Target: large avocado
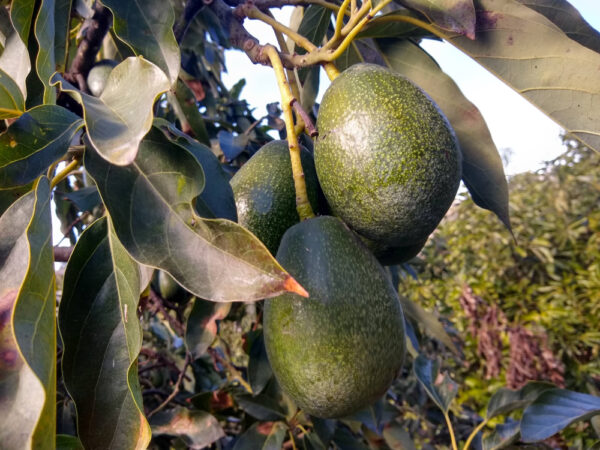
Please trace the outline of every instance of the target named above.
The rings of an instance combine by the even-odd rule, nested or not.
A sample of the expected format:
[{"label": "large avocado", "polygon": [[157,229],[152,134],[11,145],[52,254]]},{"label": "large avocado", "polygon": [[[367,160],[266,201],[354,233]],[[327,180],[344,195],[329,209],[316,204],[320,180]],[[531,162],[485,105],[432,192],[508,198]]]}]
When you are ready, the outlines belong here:
[{"label": "large avocado", "polygon": [[426,239],[439,223],[454,199],[461,177],[461,155],[455,135],[444,115],[427,95],[409,80],[382,67],[370,64],[358,64],[351,67],[335,79],[324,95],[318,114],[317,122],[319,133],[315,146],[315,164],[320,184],[334,214],[342,219],[359,234],[391,247],[402,247],[416,245]]},{"label": "large avocado", "polygon": [[397,294],[382,267],[353,232],[336,217],[322,216],[296,224],[285,233],[276,258],[309,293],[310,297],[306,299],[294,294],[287,294],[265,301],[263,324],[266,349],[274,374],[285,392],[308,413],[318,417],[327,418],[346,416],[369,405],[386,392],[401,368],[405,346],[403,314]]},{"label": "large avocado", "polygon": [[[238,223],[247,228],[259,238],[274,255],[285,231],[300,220],[296,208],[296,198],[288,145],[287,141],[271,141],[265,145],[249,159],[234,176],[231,181],[237,209]],[[307,192],[312,207],[316,212],[319,187],[312,155],[302,146],[301,151],[301,161],[305,177]]]}]

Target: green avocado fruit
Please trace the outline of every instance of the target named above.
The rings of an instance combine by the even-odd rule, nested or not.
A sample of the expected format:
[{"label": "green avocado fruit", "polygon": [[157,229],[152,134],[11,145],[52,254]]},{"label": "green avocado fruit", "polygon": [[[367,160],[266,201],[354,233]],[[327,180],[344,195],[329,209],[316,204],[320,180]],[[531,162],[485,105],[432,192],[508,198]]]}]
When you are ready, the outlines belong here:
[{"label": "green avocado fruit", "polygon": [[[237,209],[238,223],[248,229],[262,241],[272,254],[276,253],[282,237],[286,230],[300,221],[296,208],[296,198],[288,145],[287,141],[280,140],[270,142],[259,149],[240,169],[230,181],[233,191]],[[314,211],[317,212],[319,186],[312,156],[305,148],[301,147],[301,161],[305,177],[308,198]]]},{"label": "green avocado fruit", "polygon": [[319,109],[317,121],[319,136],[315,143],[314,158],[320,184],[334,215],[340,217],[354,230],[363,236],[391,247],[403,247],[416,245],[426,239],[440,222],[455,197],[461,177],[461,154],[454,132],[444,115],[430,98],[417,86],[405,78],[385,68],[370,64],[357,64],[348,69],[335,79],[325,93]]},{"label": "green avocado fruit", "polygon": [[333,418],[346,416],[371,404],[384,394],[398,374],[402,364],[405,350],[404,319],[398,296],[383,268],[359,239],[340,219],[330,216],[322,216],[304,221],[293,226],[284,235],[277,256],[278,261],[309,293],[309,299],[288,293],[265,301],[263,320],[264,336],[268,357],[274,373],[283,390],[306,412],[316,417]]},{"label": "green avocado fruit", "polygon": [[89,90],[94,96],[99,97],[102,93],[106,85],[109,76],[113,69],[118,65],[117,61],[105,59],[95,63],[93,67],[90,70],[87,77],[87,85]]}]

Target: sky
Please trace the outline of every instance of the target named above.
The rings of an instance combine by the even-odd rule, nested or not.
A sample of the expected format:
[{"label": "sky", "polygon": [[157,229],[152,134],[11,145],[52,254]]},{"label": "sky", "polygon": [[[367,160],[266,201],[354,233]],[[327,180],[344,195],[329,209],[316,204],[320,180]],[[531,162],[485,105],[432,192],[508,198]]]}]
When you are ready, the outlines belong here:
[{"label": "sky", "polygon": [[[467,98],[479,108],[490,130],[493,139],[501,154],[508,152],[510,157],[504,171],[509,175],[541,167],[543,161],[553,159],[564,151],[560,137],[563,129],[542,113],[472,59],[447,43],[427,39],[422,45],[434,58],[446,73],[453,78]],[[242,51],[226,51],[226,63],[229,73],[223,75],[224,84],[229,87],[239,80],[241,73],[247,82],[242,95],[256,111],[255,118],[265,114],[264,104],[279,101],[279,95],[272,69],[264,66],[254,66]],[[570,0],[570,2],[595,29],[600,30],[600,0]],[[275,43],[275,38],[269,26],[253,20],[246,20],[245,27],[264,44],[268,42]],[[272,10],[280,22],[287,24],[292,7],[287,7],[282,10]],[[320,97],[329,83],[322,70]]]}]

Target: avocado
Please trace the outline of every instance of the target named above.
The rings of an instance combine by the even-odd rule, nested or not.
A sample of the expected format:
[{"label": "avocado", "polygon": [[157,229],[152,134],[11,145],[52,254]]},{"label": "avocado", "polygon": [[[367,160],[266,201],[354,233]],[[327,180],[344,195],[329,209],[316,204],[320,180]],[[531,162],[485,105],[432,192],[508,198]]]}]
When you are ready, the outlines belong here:
[{"label": "avocado", "polygon": [[[237,209],[238,223],[248,229],[262,241],[272,254],[276,253],[280,241],[286,230],[300,221],[296,208],[296,198],[288,145],[287,141],[280,140],[269,142],[258,150],[240,169],[233,177],[230,182],[232,186]],[[308,198],[314,211],[317,212],[318,192],[319,188],[312,155],[305,148],[301,146],[301,161],[305,177]]]},{"label": "avocado", "polygon": [[87,77],[87,85],[89,90],[94,96],[99,97],[102,93],[106,85],[108,77],[114,68],[118,63],[117,61],[106,59],[96,62],[90,70]]},{"label": "avocado", "polygon": [[340,217],[353,229],[361,235],[391,247],[403,247],[416,245],[426,239],[440,222],[455,197],[461,177],[461,153],[454,133],[447,119],[431,99],[417,86],[405,78],[385,68],[371,64],[358,64],[352,66],[335,79],[325,93],[317,117],[319,136],[315,142],[314,158],[320,184],[334,215]]},{"label": "avocado", "polygon": [[417,256],[427,242],[427,238],[412,245],[396,247],[392,247],[380,242],[376,241],[360,236],[361,240],[366,246],[376,257],[382,265],[397,265],[408,261]]},{"label": "avocado", "polygon": [[322,418],[333,418],[346,416],[371,404],[386,392],[401,368],[405,349],[404,324],[403,314],[397,294],[383,268],[355,234],[340,219],[330,216],[322,216],[298,223],[289,229],[283,237],[277,256],[278,261],[310,294],[310,298],[302,298],[295,294],[286,294],[265,301],[263,320],[264,338],[268,357],[274,373],[283,390],[307,413]]}]

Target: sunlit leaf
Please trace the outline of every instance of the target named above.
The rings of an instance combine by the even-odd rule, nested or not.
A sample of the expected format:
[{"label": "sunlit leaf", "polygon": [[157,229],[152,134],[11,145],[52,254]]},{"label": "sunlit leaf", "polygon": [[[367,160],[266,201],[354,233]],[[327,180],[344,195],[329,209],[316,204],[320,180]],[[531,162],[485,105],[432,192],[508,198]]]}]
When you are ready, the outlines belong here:
[{"label": "sunlit leaf", "polygon": [[118,37],[130,46],[136,55],[143,56],[158,66],[168,77],[170,86],[177,80],[180,68],[180,52],[173,32],[174,14],[171,4],[162,0],[130,1],[124,2],[120,0],[106,0],[102,3],[109,8],[113,13],[114,29]]},{"label": "sunlit leaf", "polygon": [[153,129],[143,141],[136,159],[131,165],[124,167],[111,165],[88,146],[85,153],[85,167],[95,180],[104,203],[113,221],[117,235],[132,256],[141,263],[162,269],[172,275],[178,283],[199,297],[215,301],[254,301],[280,294],[287,290],[299,289],[299,285],[281,267],[257,238],[236,223],[222,219],[202,219],[194,214],[192,202],[202,190],[204,183],[202,168],[191,154],[168,140],[159,130]]},{"label": "sunlit leaf", "polygon": [[54,105],[41,105],[28,111],[11,124],[6,132],[0,135],[0,146],[3,150],[0,154],[0,188],[24,185],[32,181],[45,172],[51,164],[66,154],[72,139],[78,129],[83,126],[83,121],[76,115],[62,107]]},{"label": "sunlit leaf", "polygon": [[20,115],[25,109],[25,99],[27,94],[26,83],[26,78],[30,71],[31,67],[28,50],[16,29],[14,27],[7,11],[3,7],[0,11],[0,32],[5,36],[4,49],[0,57],[0,119],[15,117]]},{"label": "sunlit leaf", "polygon": [[194,360],[205,353],[214,340],[217,333],[217,325],[216,321],[225,318],[230,309],[230,303],[216,303],[196,298],[189,316],[187,322],[185,337],[185,343]]},{"label": "sunlit leaf", "polygon": [[190,449],[198,449],[206,448],[226,435],[225,434],[218,420],[210,414],[204,411],[196,411],[181,407],[177,407],[167,412],[161,412],[155,416],[152,421],[152,432],[154,436],[166,435],[179,437],[186,445]]},{"label": "sunlit leaf", "polygon": [[430,360],[422,355],[419,355],[414,362],[414,372],[418,380],[426,391],[429,396],[444,413],[447,413],[450,405],[452,401],[455,397],[458,391],[458,386],[446,373],[442,378],[441,382],[438,383],[439,362]]},{"label": "sunlit leaf", "polygon": [[44,448],[55,439],[56,407],[56,370],[55,285],[51,236],[50,191],[48,178],[42,177],[36,183],[33,191],[16,201],[0,218],[0,415],[2,422],[0,429],[0,440],[3,448],[11,449],[32,448]]},{"label": "sunlit leaf", "polygon": [[490,419],[499,415],[507,414],[515,410],[524,408],[536,399],[543,392],[554,387],[552,384],[544,382],[528,382],[525,386],[518,390],[513,390],[506,388],[502,388],[495,392],[488,403],[487,414],[486,418]]},{"label": "sunlit leaf", "polygon": [[152,63],[139,57],[130,57],[114,68],[110,74],[105,88],[99,99],[81,92],[57,74],[53,77],[53,83],[58,83],[63,91],[67,91],[83,105],[87,135],[95,149],[110,162],[117,165],[128,165],[135,159],[140,141],[152,126],[153,114],[152,108],[156,97],[169,88],[169,82],[163,72]]},{"label": "sunlit leaf", "polygon": [[422,49],[411,41],[396,39],[382,39],[377,41],[387,65],[395,71],[407,77],[427,92],[445,114],[452,126],[458,138],[463,156],[463,179],[475,202],[480,206],[494,212],[510,230],[510,223],[508,205],[508,188],[501,159],[487,126],[480,112],[462,93],[454,81],[444,73],[432,58]]},{"label": "sunlit leaf", "polygon": [[105,216],[87,228],[82,234],[70,258],[65,272],[63,292],[59,310],[59,324],[64,350],[62,361],[64,382],[76,406],[79,437],[86,448],[110,449],[145,448],[150,441],[150,428],[144,416],[137,370],[137,359],[142,343],[142,330],[136,314],[140,288],[139,266],[129,256],[116,237],[108,220]]},{"label": "sunlit leaf", "polygon": [[50,85],[50,79],[56,70],[55,53],[55,0],[42,0],[39,5],[38,15],[35,22],[35,34],[38,44],[39,49],[36,58],[36,70],[38,75],[44,86],[44,92],[43,99],[45,104],[54,104],[56,101],[56,88]]},{"label": "sunlit leaf", "polygon": [[433,23],[446,30],[462,34],[471,39],[475,39],[475,24],[476,18],[473,0],[395,0],[407,7],[418,11],[425,15]]}]

